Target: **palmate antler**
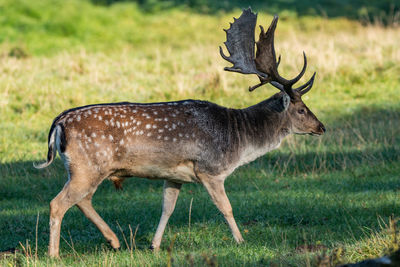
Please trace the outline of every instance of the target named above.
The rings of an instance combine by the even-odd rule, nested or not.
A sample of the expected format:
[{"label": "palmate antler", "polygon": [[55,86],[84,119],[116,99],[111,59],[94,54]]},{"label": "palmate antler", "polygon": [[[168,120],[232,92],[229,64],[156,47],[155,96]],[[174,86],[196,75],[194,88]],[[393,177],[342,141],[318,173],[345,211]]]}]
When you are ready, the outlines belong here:
[{"label": "palmate antler", "polygon": [[255,43],[254,34],[257,18],[257,14],[253,13],[250,8],[243,10],[242,14],[238,19],[234,18],[234,22],[226,32],[227,37],[227,41],[224,43],[230,55],[229,57],[224,54],[220,46],[220,53],[223,58],[233,64],[233,67],[225,67],[224,70],[238,72],[244,74],[255,74],[260,78],[260,83],[249,88],[249,92],[267,83],[271,83],[275,87],[293,97],[293,91],[295,90],[302,95],[309,91],[314,83],[315,72],[308,82],[295,89],[291,88],[304,75],[307,65],[307,58],[303,51],[304,63],[302,70],[295,78],[288,80],[280,76],[278,72],[278,68],[280,61],[280,55],[277,62],[274,45],[274,34],[279,17],[275,15],[271,24],[266,33],[260,24],[261,31],[257,44],[257,51],[255,56],[254,50]]}]

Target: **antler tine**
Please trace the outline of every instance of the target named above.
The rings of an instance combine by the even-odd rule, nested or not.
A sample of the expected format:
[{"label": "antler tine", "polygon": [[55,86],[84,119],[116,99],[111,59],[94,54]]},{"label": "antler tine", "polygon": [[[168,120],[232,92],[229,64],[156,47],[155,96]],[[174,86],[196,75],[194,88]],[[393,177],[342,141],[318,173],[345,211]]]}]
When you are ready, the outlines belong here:
[{"label": "antler tine", "polygon": [[264,85],[265,84],[269,82],[269,80],[261,80],[261,81],[260,83],[250,87],[249,88],[248,90],[251,92],[257,88]]},{"label": "antler tine", "polygon": [[224,70],[246,74],[256,74],[261,79],[265,79],[267,75],[257,70],[254,60],[254,47],[255,41],[254,36],[254,32],[257,19],[257,14],[253,13],[249,7],[248,9],[244,9],[241,15],[238,19],[234,18],[234,22],[230,24],[230,29],[225,30],[227,39],[224,43],[230,55],[231,56],[226,56],[223,51],[222,47],[220,47],[220,54],[224,59],[233,64],[233,67],[225,67]]},{"label": "antler tine", "polygon": [[288,81],[288,82],[291,86],[295,84],[295,83],[299,81],[304,74],[307,67],[307,60],[305,52],[303,50],[303,56],[304,62],[303,67],[300,73],[294,78]]},{"label": "antler tine", "polygon": [[304,95],[306,93],[312,88],[313,84],[316,74],[316,72],[314,72],[314,73],[307,83],[303,84],[303,85],[295,89],[293,90],[295,90],[301,94],[302,95]]}]

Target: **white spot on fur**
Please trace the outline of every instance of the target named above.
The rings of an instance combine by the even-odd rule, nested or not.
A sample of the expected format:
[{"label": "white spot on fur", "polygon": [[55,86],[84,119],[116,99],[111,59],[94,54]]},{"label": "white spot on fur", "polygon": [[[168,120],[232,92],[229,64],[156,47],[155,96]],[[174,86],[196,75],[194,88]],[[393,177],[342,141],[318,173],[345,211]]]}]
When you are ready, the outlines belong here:
[{"label": "white spot on fur", "polygon": [[120,145],[124,145],[124,139],[121,139],[119,143]]},{"label": "white spot on fur", "polygon": [[159,134],[160,133],[164,132],[164,129],[158,129]]},{"label": "white spot on fur", "polygon": [[170,137],[166,136],[165,135],[164,140],[169,140],[169,138]]},{"label": "white spot on fur", "polygon": [[149,138],[152,134],[153,133],[148,133],[147,135]]},{"label": "white spot on fur", "polygon": [[173,138],[173,142],[176,142],[177,140],[177,138]]},{"label": "white spot on fur", "polygon": [[101,138],[104,139],[106,138],[105,135],[102,135]]},{"label": "white spot on fur", "polygon": [[164,118],[164,121],[168,121],[168,118]]},{"label": "white spot on fur", "polygon": [[157,128],[157,125],[152,125],[152,128],[155,129]]},{"label": "white spot on fur", "polygon": [[81,116],[79,114],[77,117],[77,121],[80,121],[81,120]]},{"label": "white spot on fur", "polygon": [[151,124],[147,124],[146,127],[146,129],[150,129],[151,128]]},{"label": "white spot on fur", "polygon": [[94,139],[96,137],[96,133],[93,132],[91,135]]},{"label": "white spot on fur", "polygon": [[99,115],[98,118],[98,120],[102,121],[100,120],[102,120],[102,116]]},{"label": "white spot on fur", "polygon": [[120,127],[120,122],[118,121],[117,120],[116,125],[119,129]]},{"label": "white spot on fur", "polygon": [[115,140],[114,139],[112,135],[109,135],[109,140],[111,141]]}]

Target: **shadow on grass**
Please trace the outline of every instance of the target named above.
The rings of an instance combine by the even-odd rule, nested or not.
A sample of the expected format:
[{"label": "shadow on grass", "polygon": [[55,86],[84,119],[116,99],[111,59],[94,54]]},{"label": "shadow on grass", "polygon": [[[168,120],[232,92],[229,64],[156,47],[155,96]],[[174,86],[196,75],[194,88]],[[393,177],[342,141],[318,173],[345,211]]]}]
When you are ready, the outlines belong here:
[{"label": "shadow on grass", "polygon": [[281,14],[285,12],[292,15],[306,16],[346,17],[350,19],[367,19],[371,20],[378,18],[385,23],[390,23],[390,20],[395,18],[396,14],[400,11],[400,4],[395,0],[357,0],[353,1],[343,0],[334,1],[328,0],[305,0],[301,1],[285,0],[274,0],[270,1],[252,0],[247,1],[241,0],[222,1],[204,0],[176,0],[164,1],[142,0],[91,0],[94,4],[109,5],[119,2],[134,2],[145,11],[156,11],[176,7],[185,7],[189,8],[193,11],[203,13],[216,13],[222,11],[230,11],[237,8],[243,9],[250,6],[257,11],[264,11]]},{"label": "shadow on grass", "polygon": [[[289,246],[294,249],[302,237],[301,229],[330,245],[348,241],[350,233],[354,241],[364,237],[363,227],[367,226],[373,230],[379,231],[378,217],[386,218],[397,210],[400,203],[396,196],[400,186],[400,134],[398,125],[400,110],[372,109],[362,109],[349,116],[342,116],[327,123],[328,132],[319,144],[310,137],[295,139],[295,146],[306,147],[306,151],[292,151],[286,146],[236,171],[225,183],[239,226],[250,230],[250,234],[246,237],[248,246],[263,246],[274,237],[273,228],[276,235],[290,234]],[[34,244],[36,220],[39,212],[38,237],[39,248],[42,253],[47,249],[48,236],[49,202],[61,189],[67,178],[62,163],[58,159],[52,166],[42,171],[35,170],[30,161],[0,164],[0,235],[9,237],[0,240],[0,251],[24,243],[27,239]],[[103,182],[94,197],[94,207],[110,225],[123,243],[123,238],[117,222],[121,225],[125,234],[129,236],[129,224],[133,229],[140,224],[137,239],[138,249],[145,249],[149,245],[161,214],[162,181],[151,181],[143,179],[128,179],[122,192],[116,192],[110,182]],[[220,242],[205,239],[203,246],[209,241],[227,247],[227,241],[221,241],[224,235],[229,235],[228,227],[223,224],[223,218],[213,205],[204,189],[198,185],[184,185],[175,212],[170,221],[171,232],[167,231],[165,247],[173,231],[187,231],[189,204],[194,198],[191,216],[194,235],[201,235],[204,228],[209,228]],[[73,240],[78,250],[95,251],[100,244],[104,244],[103,238],[96,228],[75,207],[67,212],[63,222],[62,233],[66,241]],[[68,249],[66,242],[62,241],[64,249]],[[216,231],[222,225],[223,233]]]}]

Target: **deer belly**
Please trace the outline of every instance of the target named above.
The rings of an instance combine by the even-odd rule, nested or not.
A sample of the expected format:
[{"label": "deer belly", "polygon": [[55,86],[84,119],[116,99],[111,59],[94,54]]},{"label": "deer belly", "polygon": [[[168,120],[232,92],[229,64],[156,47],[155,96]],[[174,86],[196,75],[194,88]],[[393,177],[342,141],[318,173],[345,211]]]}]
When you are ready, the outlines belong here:
[{"label": "deer belly", "polygon": [[155,165],[149,164],[138,166],[132,168],[132,176],[135,176],[152,179],[164,179],[180,183],[187,183],[198,182],[197,178],[194,171],[194,166],[192,161],[187,161],[174,165],[165,166],[161,165]]}]

